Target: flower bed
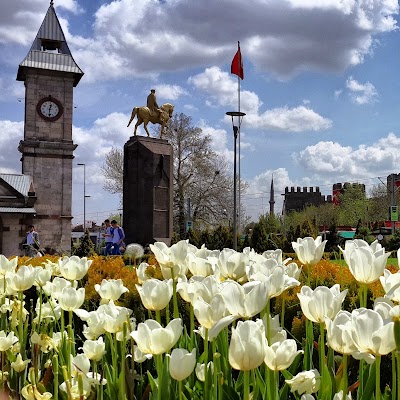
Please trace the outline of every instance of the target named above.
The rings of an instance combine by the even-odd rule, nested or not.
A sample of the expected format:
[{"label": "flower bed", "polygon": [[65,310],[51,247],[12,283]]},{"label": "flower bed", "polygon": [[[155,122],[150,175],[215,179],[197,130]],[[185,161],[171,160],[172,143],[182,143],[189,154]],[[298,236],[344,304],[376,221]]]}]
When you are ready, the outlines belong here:
[{"label": "flower bed", "polygon": [[0,255],[1,294],[0,347],[2,356],[0,381],[2,393],[11,398],[40,399],[176,399],[327,399],[400,399],[400,355],[400,274],[396,266],[385,266],[389,255],[376,241],[370,245],[360,240],[348,241],[342,251],[348,268],[322,259],[325,244],[320,237],[300,239],[292,245],[299,260],[283,260],[280,249],[257,254],[247,247],[241,253],[230,249],[210,251],[203,247],[199,249],[183,241],[169,247],[160,242],[150,246],[156,258],[136,267],[126,265],[121,257],[95,257],[91,259],[75,257],[14,258],[10,260]]}]

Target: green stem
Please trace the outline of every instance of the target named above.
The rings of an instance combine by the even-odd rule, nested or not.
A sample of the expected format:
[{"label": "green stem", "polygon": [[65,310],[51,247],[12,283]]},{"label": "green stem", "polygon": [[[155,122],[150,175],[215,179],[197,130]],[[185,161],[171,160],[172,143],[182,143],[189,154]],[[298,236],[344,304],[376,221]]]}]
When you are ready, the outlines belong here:
[{"label": "green stem", "polygon": [[156,320],[161,326],[161,315],[160,310],[157,310],[155,311],[156,315]]},{"label": "green stem", "polygon": [[322,375],[324,374],[325,354],[325,331],[324,333],[325,327],[323,323],[320,323],[320,337],[318,349],[319,351],[319,370]]},{"label": "green stem", "polygon": [[243,400],[249,400],[250,390],[249,373],[251,372],[248,370],[246,371],[244,371],[244,376],[243,374],[244,379],[243,384]]},{"label": "green stem", "polygon": [[375,400],[379,400],[381,399],[380,380],[380,373],[381,359],[381,355],[377,356],[375,361],[376,365],[375,382]]},{"label": "green stem", "polygon": [[400,350],[396,350],[396,354],[397,372],[397,399],[400,399],[400,386],[399,382],[400,378]]},{"label": "green stem", "polygon": [[367,306],[368,289],[368,285],[363,283],[360,283],[359,293],[360,307],[361,308],[366,308]]},{"label": "green stem", "polygon": [[53,396],[54,400],[58,400],[58,396],[59,380],[59,369],[58,360],[56,355],[54,355],[53,358],[52,362],[53,374]]},{"label": "green stem", "polygon": [[163,400],[163,392],[162,388],[163,384],[163,366],[162,355],[154,355],[154,357],[156,365],[158,380],[158,386],[157,399],[159,400]]},{"label": "green stem", "polygon": [[347,354],[343,354],[343,360],[342,358],[343,368],[343,374],[342,383],[343,397],[344,399],[347,395],[348,391],[348,356]]},{"label": "green stem", "polygon": [[209,347],[208,338],[208,330],[209,329],[205,328],[204,348],[204,352],[205,372],[205,376],[204,395],[204,400],[208,400],[210,391],[209,388],[209,383],[208,364],[208,356],[209,358],[208,351],[208,345]]},{"label": "green stem", "polygon": [[21,346],[20,352],[23,359],[25,359],[25,342],[23,334],[23,292],[18,292],[18,297],[20,304],[18,330],[19,341]]},{"label": "green stem", "polygon": [[394,351],[391,353],[392,371],[392,400],[396,400],[397,386],[398,385],[396,377],[396,351]]},{"label": "green stem", "polygon": [[183,395],[182,391],[183,393],[182,381],[179,381],[178,383],[179,399],[180,400],[181,400],[183,399],[182,395]]},{"label": "green stem", "polygon": [[174,315],[174,319],[179,318],[178,299],[177,300],[176,283],[174,273],[174,269],[172,268],[173,287],[173,305]]},{"label": "green stem", "polygon": [[314,337],[312,321],[306,319],[306,340],[304,352],[303,365],[304,370],[308,370],[312,369],[313,346],[314,338]]},{"label": "green stem", "polygon": [[284,329],[285,323],[285,315],[286,297],[286,293],[285,291],[282,295],[282,302],[281,319],[281,325]]},{"label": "green stem", "polygon": [[217,350],[215,340],[212,343],[212,351],[214,368],[213,379],[213,387],[214,397],[213,395],[214,400],[217,400],[218,398],[218,377],[217,360],[217,356],[219,359],[219,355],[215,354],[217,353]]}]

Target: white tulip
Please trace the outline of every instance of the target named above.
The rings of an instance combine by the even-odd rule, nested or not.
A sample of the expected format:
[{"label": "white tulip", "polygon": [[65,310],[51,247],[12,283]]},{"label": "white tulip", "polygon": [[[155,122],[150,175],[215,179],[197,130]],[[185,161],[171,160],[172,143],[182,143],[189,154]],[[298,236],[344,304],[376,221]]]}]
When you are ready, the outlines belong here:
[{"label": "white tulip", "polygon": [[101,298],[101,304],[108,303],[110,299],[114,301],[118,300],[123,293],[130,292],[123,284],[122,279],[108,279],[110,280],[103,279],[100,285],[96,284],[94,287],[99,294]]},{"label": "white tulip", "polygon": [[287,385],[288,383],[291,388],[292,393],[296,391],[300,394],[306,393],[307,394],[315,393],[319,390],[320,384],[320,375],[317,369],[307,371],[303,371],[299,373],[291,379],[286,381]]},{"label": "white tulip", "polygon": [[168,247],[165,243],[161,242],[155,242],[154,245],[150,244],[151,251],[153,252],[161,268],[164,279],[171,279],[173,274],[175,278],[182,275],[186,275],[187,269],[186,258],[188,250],[188,240],[182,240],[170,247]]},{"label": "white tulip", "polygon": [[234,250],[224,248],[220,253],[218,263],[220,271],[221,276],[227,279],[231,279],[237,281],[246,281],[246,266],[249,262],[249,258],[243,253],[237,252]]},{"label": "white tulip", "polygon": [[9,332],[8,334],[3,330],[1,331],[0,332],[0,352],[4,352],[10,349],[19,339],[15,336],[13,331]]},{"label": "white tulip", "polygon": [[164,309],[169,303],[171,299],[173,294],[173,290],[172,286],[173,284],[172,279],[165,281],[161,281],[157,279],[149,279],[144,282],[142,286],[136,284],[136,288],[139,294],[143,304],[146,309],[154,311],[159,311]]},{"label": "white tulip", "polygon": [[172,351],[170,356],[167,354],[170,358],[169,369],[171,377],[177,381],[181,381],[185,379],[190,376],[194,369],[196,365],[196,347],[190,352],[185,349],[177,348]]},{"label": "white tulip", "polygon": [[351,393],[348,393],[348,394],[344,396],[343,391],[342,389],[341,391],[335,394],[333,398],[333,400],[352,400],[352,398]]},{"label": "white tulip", "polygon": [[225,301],[226,306],[229,312],[233,315],[239,316],[243,318],[250,318],[260,313],[266,306],[269,296],[267,288],[267,283],[263,282],[253,282],[250,284],[241,285],[234,281],[225,281],[222,291],[220,292]]},{"label": "white tulip", "polygon": [[322,286],[317,287],[314,291],[308,286],[303,286],[298,296],[303,313],[311,321],[319,323],[324,323],[326,317],[333,319],[340,310],[343,302],[348,290],[340,291],[340,284],[336,284],[330,288]]},{"label": "white tulip", "polygon": [[352,241],[346,241],[345,248],[344,250],[341,248],[346,262],[352,274],[357,281],[361,283],[371,283],[376,281],[383,274],[390,252],[385,252],[384,248],[376,241],[369,245],[364,241],[359,239]]},{"label": "white tulip", "polygon": [[291,365],[298,354],[305,353],[301,350],[297,350],[297,345],[295,339],[287,339],[281,342],[275,342],[270,346],[267,344],[265,352],[265,356],[264,361],[268,368],[274,371],[279,371],[287,369]]},{"label": "white tulip", "polygon": [[30,265],[28,266],[24,265],[20,267],[15,272],[7,271],[5,277],[7,282],[7,286],[14,291],[21,292],[28,290],[32,287],[35,279],[35,268]]},{"label": "white tulip", "polygon": [[379,278],[383,288],[386,294],[385,296],[390,299],[397,302],[400,302],[400,273],[399,271],[395,273],[392,274],[389,270],[385,269],[383,273],[385,274]]},{"label": "white tulip", "polygon": [[35,268],[35,276],[34,285],[38,287],[42,287],[46,285],[51,279],[52,275],[52,270],[49,268],[43,268],[39,266]]},{"label": "white tulip", "polygon": [[138,346],[134,345],[134,361],[138,363],[141,363],[152,358],[153,357],[152,354],[148,354],[144,353],[140,350]]},{"label": "white tulip", "polygon": [[[44,320],[48,320],[52,321],[57,320],[61,317],[61,307],[54,298],[50,298],[48,302],[42,303],[38,298],[35,309],[36,313],[36,316],[33,321],[36,323],[40,323]],[[40,321],[38,320],[40,316]]]},{"label": "white tulip", "polygon": [[123,331],[123,326],[128,320],[133,311],[125,307],[115,306],[114,302],[111,299],[108,304],[104,304],[100,306],[97,311],[100,315],[99,314],[100,321],[105,331],[111,333],[118,333]]},{"label": "white tulip", "polygon": [[375,356],[385,355],[396,349],[396,345],[394,335],[394,322],[385,322],[379,312],[368,309],[363,308],[354,310],[351,315],[352,331],[352,338],[358,350],[351,355],[357,359],[364,359],[369,363],[373,363],[375,359]]},{"label": "white tulip", "polygon": [[198,275],[204,277],[212,275],[217,271],[219,272],[218,265],[218,259],[215,257],[211,257],[203,258],[196,255],[198,254],[188,253],[186,260],[188,267],[189,271],[194,275]]},{"label": "white tulip", "polygon": [[181,335],[183,328],[181,318],[173,319],[164,329],[156,320],[147,320],[143,323],[140,323],[136,331],[131,332],[131,336],[143,353],[157,355],[168,352],[176,343]]},{"label": "white tulip", "polygon": [[307,265],[314,265],[318,263],[321,259],[323,255],[325,247],[327,241],[322,241],[322,237],[318,236],[315,240],[311,237],[299,238],[298,237],[297,242],[292,242],[292,246],[298,258],[302,264]]},{"label": "white tulip", "polygon": [[257,368],[262,364],[264,360],[267,342],[265,335],[264,325],[260,319],[256,321],[249,320],[238,322],[236,328],[232,328],[232,333],[229,348],[229,362],[232,368],[243,371],[247,371]]},{"label": "white tulip", "polygon": [[76,289],[72,287],[65,287],[62,291],[58,299],[59,304],[62,309],[66,311],[73,311],[81,307],[85,299],[85,289],[83,288]]},{"label": "white tulip", "polygon": [[142,284],[147,280],[151,278],[147,273],[146,271],[149,266],[149,264],[145,262],[143,262],[139,264],[139,265],[136,269],[136,276],[137,274],[139,284]]},{"label": "white tulip", "polygon": [[72,287],[71,282],[63,278],[59,277],[55,277],[52,282],[48,282],[43,286],[43,290],[47,296],[51,296],[52,298],[56,299],[60,296],[63,289],[67,287]]},{"label": "white tulip", "polygon": [[221,319],[229,314],[223,297],[217,294],[217,295],[213,297],[210,303],[205,302],[202,298],[198,298],[193,305],[194,313],[199,323],[204,327],[208,329],[213,328],[216,323]]},{"label": "white tulip", "polygon": [[83,345],[82,349],[84,353],[88,359],[96,361],[100,361],[105,354],[106,352],[105,348],[105,344],[102,337],[98,338],[100,339],[94,340],[86,340]]},{"label": "white tulip", "polygon": [[351,315],[349,312],[341,310],[337,314],[332,320],[328,318],[325,319],[327,332],[327,342],[329,346],[334,350],[342,354],[348,355],[358,350],[357,349],[352,338],[352,328]]},{"label": "white tulip", "polygon": [[21,372],[25,371],[26,367],[26,366],[31,360],[29,359],[23,360],[21,355],[19,352],[16,359],[14,362],[11,362],[11,367],[17,372]]},{"label": "white tulip", "polygon": [[69,257],[65,256],[58,260],[61,275],[66,279],[71,281],[76,280],[80,280],[86,275],[89,268],[93,261],[89,260],[85,257],[81,258],[76,256]]},{"label": "white tulip", "polygon": [[284,266],[277,264],[276,260],[272,259],[270,260],[275,264],[273,270],[266,270],[262,271],[262,267],[258,264],[254,264],[245,269],[249,280],[249,281],[253,281],[266,282],[269,298],[277,297],[281,294],[286,290],[300,285],[299,281],[291,277],[286,274]]},{"label": "white tulip", "polygon": [[5,276],[7,272],[15,272],[16,269],[18,264],[18,257],[14,257],[13,259],[9,260],[5,256],[1,254],[0,257],[0,277],[4,277]]},{"label": "white tulip", "polygon": [[[199,364],[201,363],[197,363],[196,365],[195,372],[198,379],[199,380],[203,382],[205,382],[205,363]],[[207,365],[207,370],[211,370],[211,373],[213,373],[214,369],[214,365],[212,361],[209,361]]]}]

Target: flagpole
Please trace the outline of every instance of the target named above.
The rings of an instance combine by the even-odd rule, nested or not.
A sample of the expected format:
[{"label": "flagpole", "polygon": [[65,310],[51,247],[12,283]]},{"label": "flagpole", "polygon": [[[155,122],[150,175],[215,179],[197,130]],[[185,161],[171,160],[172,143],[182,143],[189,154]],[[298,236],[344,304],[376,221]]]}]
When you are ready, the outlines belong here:
[{"label": "flagpole", "polygon": [[[239,119],[238,142],[238,184],[239,182],[238,189],[238,229],[240,233],[241,231],[241,187],[240,189],[241,183],[241,158],[240,151],[241,145],[240,132],[241,122]],[[238,110],[240,114],[240,79],[239,75],[237,76],[238,82]],[[240,72],[242,60],[241,57],[238,57],[238,69]],[[238,41],[238,51],[240,51],[240,41]]]}]

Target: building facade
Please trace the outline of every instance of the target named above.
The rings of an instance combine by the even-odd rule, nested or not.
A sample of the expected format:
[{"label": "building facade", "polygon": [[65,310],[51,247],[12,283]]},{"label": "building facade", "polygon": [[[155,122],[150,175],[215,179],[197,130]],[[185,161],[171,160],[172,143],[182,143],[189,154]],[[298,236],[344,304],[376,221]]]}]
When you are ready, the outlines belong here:
[{"label": "building facade", "polygon": [[[20,142],[18,148],[22,155],[22,176],[29,177],[35,200],[30,214],[30,218],[20,218],[16,217],[8,222],[10,231],[19,230],[21,236],[26,235],[27,225],[34,224],[39,232],[42,245],[59,252],[68,252],[71,247],[72,189],[72,168],[73,152],[77,146],[72,141],[73,91],[83,75],[82,71],[75,62],[70,51],[52,3],[51,4],[29,52],[18,68],[17,80],[25,83],[25,107],[24,138]],[[12,246],[2,246],[8,250],[2,252],[6,255],[18,254],[18,241]]]}]

